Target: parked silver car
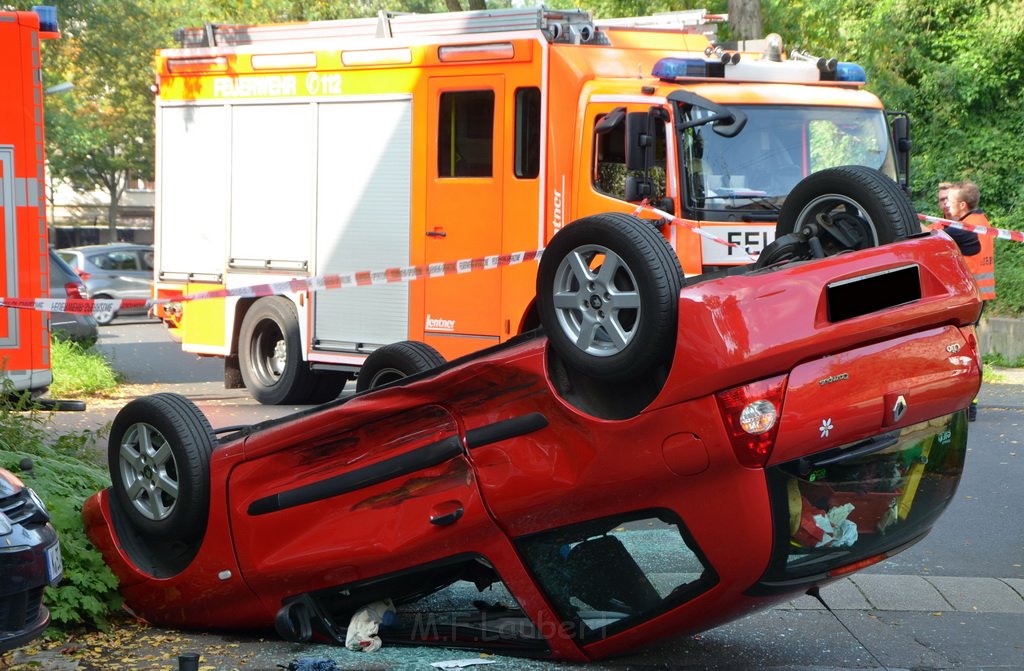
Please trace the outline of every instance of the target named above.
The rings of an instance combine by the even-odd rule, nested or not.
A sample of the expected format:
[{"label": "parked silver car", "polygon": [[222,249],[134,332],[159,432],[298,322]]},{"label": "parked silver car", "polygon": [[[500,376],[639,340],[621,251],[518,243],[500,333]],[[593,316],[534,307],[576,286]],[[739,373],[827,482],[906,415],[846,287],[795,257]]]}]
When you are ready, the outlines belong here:
[{"label": "parked silver car", "polygon": [[[50,330],[54,336],[80,343],[87,348],[96,342],[98,335],[97,321],[91,315],[60,312],[55,312],[50,315]],[[49,252],[50,270],[50,297],[59,299],[74,298],[89,298],[88,289],[76,272],[51,248]]]},{"label": "parked silver car", "polygon": [[[79,275],[86,284],[90,297],[94,299],[145,299],[151,297],[153,280],[154,252],[151,246],[126,243],[111,243],[111,244],[76,247],[57,250],[58,255],[66,261]],[[117,311],[94,312],[95,320],[102,325],[109,324],[117,315]]]}]

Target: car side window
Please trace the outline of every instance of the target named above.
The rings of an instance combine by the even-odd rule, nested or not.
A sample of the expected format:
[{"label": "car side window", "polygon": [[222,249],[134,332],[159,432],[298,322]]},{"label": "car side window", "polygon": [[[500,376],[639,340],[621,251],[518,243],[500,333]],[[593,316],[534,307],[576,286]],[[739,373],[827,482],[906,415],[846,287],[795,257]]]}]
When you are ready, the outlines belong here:
[{"label": "car side window", "polygon": [[150,250],[151,251],[145,251],[141,253],[141,266],[143,270],[150,271],[154,269],[154,252]]},{"label": "car side window", "polygon": [[91,261],[100,268],[104,270],[139,270],[139,260],[133,251],[115,251],[102,254],[91,257]]},{"label": "car side window", "polygon": [[76,254],[72,253],[67,253],[55,252],[57,256],[67,263],[70,266],[74,269],[77,269],[79,266],[78,258]]}]

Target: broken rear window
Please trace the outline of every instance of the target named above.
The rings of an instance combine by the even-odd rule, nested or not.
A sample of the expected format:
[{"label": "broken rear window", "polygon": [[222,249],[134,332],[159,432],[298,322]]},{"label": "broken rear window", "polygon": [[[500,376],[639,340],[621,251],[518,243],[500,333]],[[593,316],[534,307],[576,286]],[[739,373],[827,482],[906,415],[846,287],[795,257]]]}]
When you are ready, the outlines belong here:
[{"label": "broken rear window", "polygon": [[669,511],[658,510],[595,520],[519,539],[516,546],[536,579],[572,635],[585,641],[598,640],[635,625],[695,597],[715,584],[718,578],[699,554],[681,522]]}]

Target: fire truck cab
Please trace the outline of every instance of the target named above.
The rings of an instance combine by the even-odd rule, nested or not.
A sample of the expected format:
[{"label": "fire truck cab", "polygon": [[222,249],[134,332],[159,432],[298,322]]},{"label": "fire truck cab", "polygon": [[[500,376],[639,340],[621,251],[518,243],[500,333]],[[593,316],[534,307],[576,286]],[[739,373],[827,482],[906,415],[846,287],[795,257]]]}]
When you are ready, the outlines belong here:
[{"label": "fire truck cab", "polygon": [[[585,12],[525,8],[264,26],[208,26],[179,32],[181,47],[158,53],[156,294],[158,298],[329,274],[435,264],[542,249],[556,231],[585,216],[606,212],[637,213],[657,224],[676,250],[686,276],[746,263],[774,238],[780,206],[798,180],[825,168],[853,164],[875,168],[898,180],[909,146],[904,119],[892,129],[879,99],[863,89],[864,73],[857,65],[784,52],[773,39],[764,53],[724,53],[706,34],[712,29],[703,10],[597,22]],[[264,404],[318,402],[335,397],[369,353],[388,343],[410,339],[428,343],[449,359],[494,344],[535,326],[535,263],[485,269],[478,262],[421,281],[269,297],[174,302],[157,310],[185,351],[225,358],[225,384],[244,385]]]},{"label": "fire truck cab", "polygon": [[[47,297],[49,290],[48,258],[44,190],[44,139],[43,94],[40,65],[40,40],[59,37],[55,9],[41,6],[35,11],[0,11],[0,235],[3,251],[0,261],[0,297]],[[44,312],[6,308],[0,310],[0,379],[8,380],[15,391],[44,392],[52,381],[48,319]]]}]

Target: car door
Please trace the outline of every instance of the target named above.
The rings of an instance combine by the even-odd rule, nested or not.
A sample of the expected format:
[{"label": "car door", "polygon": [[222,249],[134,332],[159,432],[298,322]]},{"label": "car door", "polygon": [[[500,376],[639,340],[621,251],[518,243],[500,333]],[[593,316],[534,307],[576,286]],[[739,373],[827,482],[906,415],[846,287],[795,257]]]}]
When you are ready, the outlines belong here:
[{"label": "car door", "polygon": [[357,426],[332,430],[332,423],[351,420],[351,410],[345,405],[282,425],[278,431],[263,432],[246,443],[247,460],[233,470],[229,484],[230,510],[236,550],[245,581],[261,596],[301,593],[358,582],[374,576],[405,570],[467,552],[485,555],[508,552],[507,542],[483,505],[472,468],[467,460],[456,419],[439,405],[426,405]]}]

